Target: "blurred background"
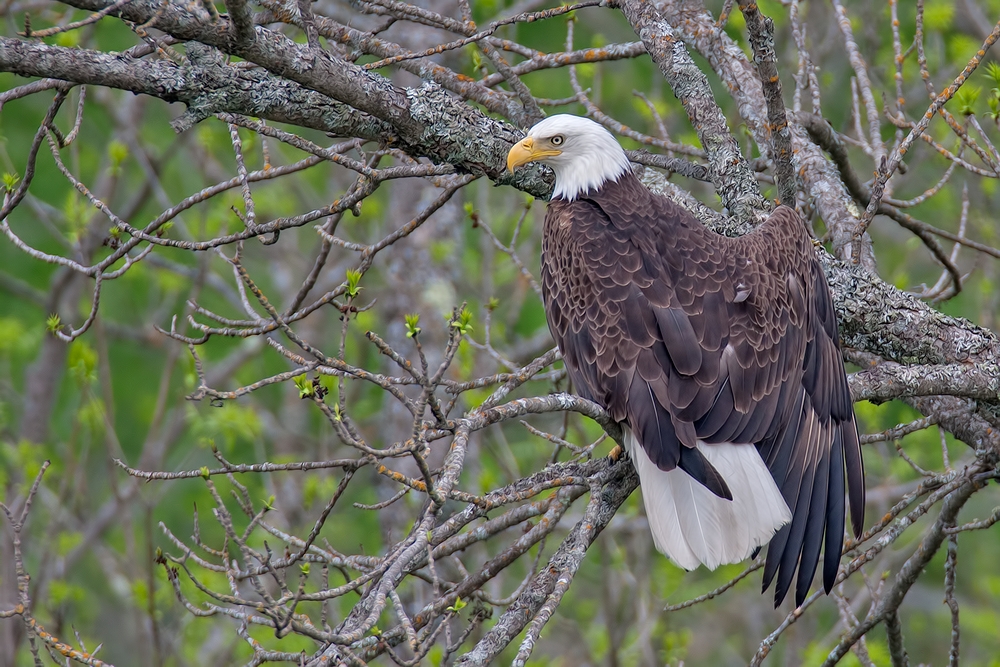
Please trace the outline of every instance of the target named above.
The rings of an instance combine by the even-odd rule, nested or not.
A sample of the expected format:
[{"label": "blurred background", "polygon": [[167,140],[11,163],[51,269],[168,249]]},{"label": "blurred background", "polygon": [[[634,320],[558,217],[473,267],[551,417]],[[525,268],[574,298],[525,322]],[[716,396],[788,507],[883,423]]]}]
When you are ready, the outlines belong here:
[{"label": "blurred background", "polygon": [[[211,513],[217,502],[201,478],[149,482],[129,476],[113,460],[146,471],[187,471],[218,466],[212,447],[232,463],[323,461],[357,455],[291,377],[226,400],[199,392],[202,383],[222,393],[248,387],[295,367],[271,342],[295,348],[278,332],[214,336],[192,347],[163,333],[167,329],[196,340],[203,334],[187,318],[218,329],[248,329],[246,306],[268,318],[234,273],[232,243],[201,251],[161,245],[101,287],[99,311],[86,332],[67,343],[52,334],[83,325],[93,308],[94,280],[0,238],[0,499],[16,512],[45,460],[50,460],[21,538],[36,618],[54,637],[89,649],[116,666],[244,665],[254,654],[232,618],[194,616],[179,602],[156,552],[182,553],[169,534],[190,545],[196,509],[202,542],[221,549],[225,533]],[[364,336],[370,330],[410,359],[417,359],[406,315],[419,315],[419,341],[433,369],[444,359],[453,311],[466,305],[469,329],[446,376],[457,383],[519,368],[552,348],[536,283],[544,202],[481,178],[461,187],[451,174],[388,180],[350,211],[284,230],[274,246],[248,240],[241,260],[258,287],[279,310],[336,292],[362,260],[359,249],[382,240],[431,207],[429,219],[373,256],[347,315],[330,300],[294,323],[298,336],[372,374],[400,375],[399,369]],[[636,492],[595,543],[532,656],[532,665],[743,665],[791,609],[773,610],[756,572],[719,597],[669,614],[663,609],[720,587],[745,569],[744,564],[684,573],[655,552]],[[74,140],[58,152],[65,168],[122,219],[138,229],[184,202],[160,235],[184,241],[216,239],[243,230],[245,206],[229,125],[212,117],[177,135],[169,124],[185,106],[100,86],[70,89],[54,123]],[[823,117],[844,137],[862,180],[875,168],[857,78],[832,4],[767,2],[759,6],[772,20],[787,105],[809,110],[817,94]],[[31,188],[6,222],[31,249],[88,265],[110,255],[126,237],[64,176],[43,140]],[[997,331],[997,258],[964,247],[952,257],[965,282],[953,299],[938,286],[941,269],[915,235],[880,216],[870,228],[881,279],[932,301],[942,312]],[[956,163],[919,141],[889,193],[901,201],[941,186],[907,212],[944,229],[996,246],[997,179]],[[254,181],[252,191],[258,222],[297,216],[328,206],[356,186],[357,172],[289,145],[245,128],[238,131],[247,172],[259,174],[298,165]],[[661,75],[640,48],[629,57],[576,64],[578,85],[604,114],[644,135],[697,148],[698,139]],[[396,497],[401,485],[368,467],[360,469],[320,533],[323,542],[342,554],[379,555],[405,536],[427,499],[412,492],[382,510],[360,509]],[[962,612],[962,663],[1000,666],[1000,531],[964,533],[955,590]],[[960,467],[974,452],[931,425],[899,439],[865,445],[869,525],[918,486],[925,470]],[[514,421],[473,433],[459,487],[482,495],[575,454]],[[1000,0],[927,0],[921,5],[927,68],[939,92],[966,65],[1000,14]],[[544,54],[635,43],[636,35],[618,11],[593,8],[574,11],[570,46],[567,16],[498,27],[491,43],[510,40],[505,57],[516,64]],[[343,478],[335,469],[238,475],[254,505],[268,504],[270,526],[306,537]],[[895,29],[889,1],[843,3],[879,109],[895,109],[894,29],[904,50],[914,41],[917,8],[900,2]],[[921,664],[947,664],[951,637],[950,610],[943,603],[944,549],[933,560],[900,609],[910,657]],[[374,449],[410,438],[414,416],[375,383],[316,376],[331,405],[342,400],[359,435]],[[385,3],[318,1],[312,12],[415,52],[457,39],[456,33],[411,21],[387,21]],[[824,597],[781,637],[765,664],[820,664],[845,629],[836,598]],[[23,176],[28,151],[55,93],[45,90],[5,102],[0,109],[0,166],[9,193]],[[982,66],[947,108],[967,129],[995,142],[1000,81]],[[862,615],[886,573],[895,571],[919,541],[926,517],[891,544],[842,590],[845,605]],[[41,30],[85,19],[90,13],[45,0],[7,0],[0,4],[4,35]],[[43,39],[53,45],[120,53],[146,43],[133,27],[111,17]],[[520,78],[547,112],[586,113],[565,66],[528,72]],[[547,557],[584,510],[581,503],[570,508],[550,537],[483,588],[496,601],[513,594],[540,552]],[[480,47],[472,44],[435,56],[434,63],[502,90],[509,87]],[[527,418],[531,426],[585,448],[603,431],[578,414],[558,413]],[[876,433],[922,417],[906,404],[855,405],[862,433]],[[750,159],[760,155],[726,87],[703,56],[691,49]],[[299,127],[274,126],[363,163],[384,147]],[[0,618],[0,667],[33,664],[21,619]],[[0,520],[0,611],[17,603],[10,523]],[[471,6],[477,25],[549,6],[542,2],[485,0]],[[911,52],[901,82],[909,118],[919,118],[929,100]],[[316,651],[312,639],[255,628],[250,635],[275,652]],[[503,546],[485,540],[439,567],[449,577],[495,555]],[[793,13],[802,26],[818,89],[794,89],[805,73],[791,28]],[[557,366],[518,390],[520,397],[569,390]],[[943,121],[928,131],[951,154],[979,165]],[[999,497],[992,485],[962,510],[964,520],[990,515]],[[710,185],[675,176],[670,180],[718,211],[722,208]],[[493,390],[489,386],[458,394],[454,415],[474,408]],[[866,640],[870,664],[890,663],[881,630]],[[733,9],[724,32],[748,54],[743,18]],[[379,69],[399,86],[419,87],[419,75],[398,66]],[[678,3],[675,12],[719,16],[722,2]],[[213,478],[241,530],[247,527],[225,478]],[[457,20],[462,8],[449,0],[427,0],[422,8]],[[213,590],[228,591],[225,573],[198,568],[200,581]],[[329,616],[342,619],[358,599],[353,593],[328,602]],[[402,592],[406,608],[419,609],[434,597],[415,586]],[[365,64],[379,58],[326,39],[321,44]],[[432,445],[427,462],[439,466],[448,446],[441,439]],[[10,91],[30,80],[3,72],[0,91]],[[622,144],[697,159],[626,137]],[[887,143],[897,132],[884,114],[877,122]],[[452,663],[438,647],[422,664]],[[419,479],[418,466],[401,461],[397,470]],[[196,606],[203,599],[187,580],[182,588]],[[301,29],[268,23],[301,42]],[[315,280],[307,299],[296,298],[310,274]],[[812,214],[813,229],[823,239],[824,221]],[[380,167],[407,162],[389,153]],[[330,586],[345,581],[331,568]],[[775,192],[762,171],[764,194]],[[799,208],[814,214],[804,193]],[[607,455],[607,440],[591,456]]]}]

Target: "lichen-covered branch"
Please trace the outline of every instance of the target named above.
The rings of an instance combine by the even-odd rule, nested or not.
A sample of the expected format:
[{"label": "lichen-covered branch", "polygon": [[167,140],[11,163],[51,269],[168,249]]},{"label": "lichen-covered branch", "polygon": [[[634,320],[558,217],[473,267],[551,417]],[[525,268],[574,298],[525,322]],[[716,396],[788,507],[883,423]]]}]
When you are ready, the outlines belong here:
[{"label": "lichen-covered branch", "polygon": [[797,190],[792,158],[792,143],[782,95],[782,87],[776,64],[774,37],[774,25],[770,18],[762,16],[756,3],[749,0],[740,0],[739,5],[747,24],[748,36],[754,52],[754,59],[762,86],[767,109],[767,127],[770,143],[770,152],[774,165],[775,179],[778,186],[778,196],[777,203],[793,206]]},{"label": "lichen-covered branch", "polygon": [[738,219],[746,221],[755,219],[756,213],[765,209],[766,205],[747,162],[729,129],[726,118],[716,103],[706,76],[696,65],[688,53],[682,37],[652,3],[645,0],[623,0],[619,3],[623,12],[684,108],[708,155],[713,183],[724,204]]},{"label": "lichen-covered branch", "polygon": [[[542,206],[553,180],[542,167],[507,172],[505,153],[544,109],[588,114],[617,136],[647,149],[628,152],[645,184],[675,200],[716,232],[747,234],[769,209],[759,183],[777,185],[778,201],[795,206],[833,251],[815,249],[832,293],[855,400],[906,402],[919,415],[858,411],[867,450],[908,464],[870,466],[873,514],[861,539],[849,541],[836,592],[841,627],[825,627],[831,664],[850,651],[869,661],[864,635],[884,622],[893,664],[905,664],[917,642],[903,601],[945,539],[982,539],[999,514],[957,524],[960,505],[996,476],[1000,447],[1000,350],[986,290],[998,251],[981,225],[975,186],[963,191],[954,215],[917,221],[908,208],[954,195],[962,178],[994,178],[1000,157],[984,121],[905,108],[905,45],[892,25],[898,108],[884,114],[897,131],[899,154],[919,144],[937,163],[898,172],[886,191],[916,191],[911,199],[884,197],[876,209],[922,239],[915,253],[938,285],[909,294],[878,278],[871,238],[862,234],[861,267],[849,261],[862,205],[880,194],[850,162],[852,144],[876,158],[881,152],[874,60],[854,36],[854,7],[790,3],[791,26],[740,0],[753,62],[726,24],[731,0],[716,20],[700,2],[627,0],[546,7],[530,0],[492,15],[478,3],[225,1],[225,7],[147,0],[44,0],[21,35],[0,36],[0,72],[38,79],[0,93],[4,122],[23,130],[6,145],[0,224],[8,251],[52,277],[0,275],[3,296],[48,319],[17,329],[4,310],[0,355],[15,370],[23,348],[38,358],[25,372],[25,416],[77,401],[55,419],[23,424],[16,449],[0,437],[0,459],[29,462],[28,449],[60,447],[50,435],[70,430],[70,465],[92,471],[101,456],[129,486],[83,519],[71,491],[115,486],[61,480],[32,490],[58,528],[84,536],[66,557],[43,559],[29,597],[20,531],[0,544],[0,642],[86,664],[102,664],[89,653],[47,633],[56,626],[30,606],[121,517],[155,534],[130,566],[143,571],[149,632],[136,644],[159,647],[162,589],[201,624],[230,618],[248,664],[490,664],[508,650],[518,666],[549,650],[562,608],[595,589],[582,573],[602,556],[602,617],[610,640],[594,662],[658,661],[663,604],[649,578],[660,570],[641,512],[612,521],[638,483],[629,460],[600,459],[600,443],[621,439],[621,429],[598,404],[574,394],[542,317],[535,276]],[[145,363],[167,356],[144,444],[124,437],[107,337],[139,347]],[[828,602],[820,591],[743,645],[751,665],[760,663]],[[666,607],[678,628],[702,608],[728,605],[758,564],[725,583],[719,577]],[[187,484],[202,496],[183,532],[158,514],[157,500]],[[828,44],[845,44],[844,69],[858,74],[855,97],[815,75]],[[944,598],[952,610],[952,663],[958,657],[958,563],[953,546],[946,562]],[[983,327],[933,307],[967,283],[962,300],[978,298]],[[814,114],[787,113],[779,82],[797,67],[794,108],[810,93]],[[653,81],[629,80],[634,107],[618,74],[648,57]],[[932,91],[920,3],[917,10],[919,76]],[[662,113],[660,85],[670,87],[686,113]],[[575,95],[549,100],[538,82],[558,79]],[[604,21],[641,41],[604,45]],[[146,278],[157,287],[139,299],[116,301]],[[709,191],[695,181],[711,182],[725,210],[691,195]],[[933,448],[915,453],[910,445],[929,427]],[[108,52],[106,32],[133,48]],[[30,483],[14,465],[10,489]],[[693,128],[701,147],[675,140]],[[948,150],[931,121],[956,138]],[[7,3],[0,15],[11,19],[25,7]],[[149,320],[129,320],[149,300]],[[66,7],[94,12],[74,22]],[[351,526],[370,531],[359,548]],[[539,22],[560,36],[539,38]],[[851,116],[837,129],[822,119]],[[969,446],[955,450],[945,431]]]}]

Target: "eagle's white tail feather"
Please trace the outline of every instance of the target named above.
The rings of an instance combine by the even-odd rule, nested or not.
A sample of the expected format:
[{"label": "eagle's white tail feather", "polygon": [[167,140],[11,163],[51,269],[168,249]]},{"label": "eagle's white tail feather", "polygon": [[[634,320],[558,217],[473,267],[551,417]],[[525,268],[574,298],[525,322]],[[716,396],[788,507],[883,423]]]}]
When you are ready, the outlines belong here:
[{"label": "eagle's white tail feather", "polygon": [[766,466],[753,445],[713,444],[698,443],[698,449],[716,469],[729,486],[734,499],[730,501],[718,497],[679,468],[664,472],[654,464],[630,431],[626,430],[626,444],[639,475],[646,512],[656,548],[682,568],[692,570],[703,564],[713,570],[719,565],[743,561],[757,547],[767,543],[780,527],[791,520],[791,513]]}]

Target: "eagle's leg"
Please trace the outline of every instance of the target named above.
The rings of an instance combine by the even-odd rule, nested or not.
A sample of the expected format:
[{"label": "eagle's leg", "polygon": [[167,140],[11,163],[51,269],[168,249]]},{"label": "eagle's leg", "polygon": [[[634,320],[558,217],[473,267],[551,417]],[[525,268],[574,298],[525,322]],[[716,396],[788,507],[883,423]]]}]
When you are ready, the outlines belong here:
[{"label": "eagle's leg", "polygon": [[616,444],[614,448],[610,451],[608,457],[612,462],[616,462],[620,459],[624,452],[624,448],[620,444]]}]

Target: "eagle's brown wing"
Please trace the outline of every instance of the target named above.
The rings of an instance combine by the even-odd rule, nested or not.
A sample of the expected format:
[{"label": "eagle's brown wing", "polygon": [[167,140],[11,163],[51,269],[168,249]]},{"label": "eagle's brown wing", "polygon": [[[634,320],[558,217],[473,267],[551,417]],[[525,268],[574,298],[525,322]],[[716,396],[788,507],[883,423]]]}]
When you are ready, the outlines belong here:
[{"label": "eagle's brown wing", "polygon": [[825,540],[824,586],[829,591],[837,574],[843,537],[845,465],[855,533],[861,532],[865,490],[859,444],[830,295],[804,226],[793,209],[779,208],[766,223],[746,237],[731,240],[708,231],[693,216],[666,198],[655,196],[630,175],[574,202],[553,200],[546,217],[542,261],[542,283],[548,321],[574,384],[582,395],[604,406],[615,420],[629,424],[651,460],[664,471],[680,467],[719,496],[730,498],[725,482],[695,447],[697,441],[755,444],[794,516],[772,539],[765,568],[765,589],[777,573],[776,604],[784,598],[797,568],[796,603],[805,599]]}]

